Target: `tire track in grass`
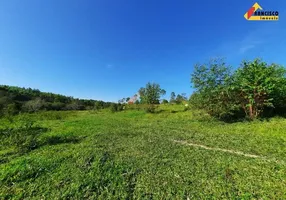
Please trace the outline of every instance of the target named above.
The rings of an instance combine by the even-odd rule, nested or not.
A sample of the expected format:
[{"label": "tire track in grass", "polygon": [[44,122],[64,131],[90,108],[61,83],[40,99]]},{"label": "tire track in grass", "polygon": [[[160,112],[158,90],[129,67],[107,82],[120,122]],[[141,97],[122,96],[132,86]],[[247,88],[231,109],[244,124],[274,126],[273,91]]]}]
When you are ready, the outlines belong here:
[{"label": "tire track in grass", "polygon": [[265,157],[257,155],[245,153],[240,151],[237,151],[229,149],[225,149],[214,147],[210,147],[203,145],[194,143],[186,142],[188,141],[178,140],[173,140],[173,142],[178,143],[184,145],[190,146],[197,147],[208,150],[215,151],[219,151],[228,153],[233,154],[244,156],[246,157],[260,159],[269,162],[274,162],[276,163],[285,165],[285,162],[281,160],[273,159],[268,159]]}]

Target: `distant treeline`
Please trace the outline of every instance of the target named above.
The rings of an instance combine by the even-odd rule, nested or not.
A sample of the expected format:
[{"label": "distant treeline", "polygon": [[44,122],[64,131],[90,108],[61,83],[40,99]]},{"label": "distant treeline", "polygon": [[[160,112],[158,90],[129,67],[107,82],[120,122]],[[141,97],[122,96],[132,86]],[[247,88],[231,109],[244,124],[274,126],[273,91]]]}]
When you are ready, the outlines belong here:
[{"label": "distant treeline", "polygon": [[58,94],[43,92],[37,89],[25,88],[4,85],[0,85],[0,115],[10,115],[17,114],[21,112],[34,112],[42,110],[81,110],[102,109],[106,108],[111,107],[114,103],[95,100],[88,100],[75,98]]},{"label": "distant treeline", "polygon": [[7,86],[0,86],[0,116],[17,114],[21,112],[34,112],[42,110],[95,110],[107,108],[114,112],[130,109],[143,109],[150,113],[154,113],[159,104],[184,104],[185,108],[191,107],[205,110],[211,116],[228,121],[247,118],[252,120],[261,117],[271,117],[275,115],[279,115],[286,116],[286,70],[283,66],[273,63],[270,64],[258,59],[251,61],[242,61],[241,66],[234,69],[225,63],[223,59],[213,59],[208,63],[195,65],[191,78],[191,82],[192,86],[195,90],[189,99],[185,93],[176,95],[175,92],[171,92],[170,100],[162,99],[166,92],[159,84],[148,82],[145,86],[140,88],[137,94],[132,97],[123,98],[116,103],[93,100],[84,100],[57,94],[42,92],[36,89]]}]

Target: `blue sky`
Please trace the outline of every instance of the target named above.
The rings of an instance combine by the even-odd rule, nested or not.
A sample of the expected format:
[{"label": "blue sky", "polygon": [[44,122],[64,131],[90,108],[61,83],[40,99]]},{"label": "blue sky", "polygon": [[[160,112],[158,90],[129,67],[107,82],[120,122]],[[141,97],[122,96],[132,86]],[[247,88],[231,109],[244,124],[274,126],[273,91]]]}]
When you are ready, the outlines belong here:
[{"label": "blue sky", "polygon": [[286,31],[286,0],[262,0],[258,2],[264,10],[279,10],[281,19],[277,22],[248,21],[244,19],[243,14],[256,2],[247,0],[232,1],[220,0],[205,0],[201,1],[179,0],[56,0],[41,1],[37,0],[1,0],[0,5],[0,84],[5,84],[26,87],[36,88],[42,91],[51,92],[82,98],[102,99],[108,101],[116,101],[121,98],[131,96],[149,81],[159,83],[167,92],[165,98],[169,98],[171,92],[191,94],[190,76],[194,65],[199,62],[207,62],[211,57],[220,56],[226,57],[228,63],[237,68],[242,59],[252,59],[256,57],[261,57],[268,62],[274,62],[285,65]]}]

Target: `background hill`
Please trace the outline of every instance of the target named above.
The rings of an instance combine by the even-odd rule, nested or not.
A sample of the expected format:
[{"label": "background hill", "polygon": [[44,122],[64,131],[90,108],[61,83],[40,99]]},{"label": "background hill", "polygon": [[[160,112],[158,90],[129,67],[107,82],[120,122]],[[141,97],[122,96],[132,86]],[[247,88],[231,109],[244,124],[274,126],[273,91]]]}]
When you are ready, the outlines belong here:
[{"label": "background hill", "polygon": [[37,89],[25,88],[4,85],[0,85],[0,115],[11,114],[17,114],[21,112],[33,112],[41,110],[85,110],[107,108],[113,103],[108,102],[93,100],[80,99],[53,93],[43,92]]}]

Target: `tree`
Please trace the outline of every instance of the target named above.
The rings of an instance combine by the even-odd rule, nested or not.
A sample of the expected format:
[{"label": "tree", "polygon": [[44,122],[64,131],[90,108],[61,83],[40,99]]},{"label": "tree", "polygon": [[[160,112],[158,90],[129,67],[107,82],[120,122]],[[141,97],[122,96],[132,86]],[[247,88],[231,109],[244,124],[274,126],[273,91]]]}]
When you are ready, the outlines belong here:
[{"label": "tree", "polygon": [[166,93],[166,90],[162,89],[161,90],[161,94],[163,97]]},{"label": "tree", "polygon": [[84,108],[84,107],[80,101],[75,101],[71,102],[71,103],[66,105],[65,109],[68,110],[83,110]]},{"label": "tree", "polygon": [[35,98],[37,99],[31,100],[27,102],[23,105],[23,110],[27,112],[36,112],[41,110],[44,109],[45,105],[46,105],[45,101],[39,98]]},{"label": "tree", "polygon": [[48,105],[48,109],[51,110],[58,110],[56,111],[63,110],[65,108],[65,104],[60,102],[53,102],[49,104]]},{"label": "tree", "polygon": [[178,94],[175,101],[177,104],[181,104],[183,102],[187,101],[187,98],[186,93],[181,93],[183,94]]},{"label": "tree", "polygon": [[105,108],[103,106],[103,102],[101,101],[96,101],[94,105],[94,109],[97,110],[99,110]]},{"label": "tree", "polygon": [[168,100],[164,99],[163,99],[161,103],[164,104],[168,104],[169,103]]},{"label": "tree", "polygon": [[119,100],[118,99],[118,103],[125,103],[126,99],[127,98],[123,98]]},{"label": "tree", "polygon": [[214,116],[221,118],[231,115],[236,111],[237,107],[232,94],[230,91],[230,86],[232,82],[232,75],[230,66],[227,66],[223,59],[211,59],[208,64],[199,64],[195,65],[194,71],[191,75],[191,81],[193,86],[196,90],[195,100],[201,100],[196,102],[199,107],[203,107],[208,113]]},{"label": "tree", "polygon": [[40,90],[29,88],[23,88],[12,86],[0,85],[0,116],[9,113],[13,113],[17,114],[21,111],[32,112],[40,110],[83,110],[92,109],[95,107],[95,103],[98,102],[97,108],[107,108],[112,104],[109,102],[105,102],[101,101],[99,102],[95,100],[77,99],[73,98],[73,97],[50,93],[42,92]]},{"label": "tree", "polygon": [[8,105],[13,103],[12,99],[9,98],[6,93],[0,91],[0,116],[3,115],[5,115],[7,113],[6,109]]},{"label": "tree", "polygon": [[273,114],[284,115],[285,117],[286,111],[286,78],[282,78],[284,79],[281,79],[279,84],[275,87],[273,92],[271,96],[272,96],[273,99],[272,104],[273,102],[273,107],[269,109],[269,107],[265,109],[264,114],[269,115],[267,116],[272,116]]},{"label": "tree", "polygon": [[174,103],[175,101],[176,96],[175,92],[171,92],[170,103]]},{"label": "tree", "polygon": [[163,95],[165,95],[166,91],[162,89],[161,89],[160,85],[156,83],[152,83],[148,82],[145,87],[141,87],[138,92],[139,92],[141,103],[147,104],[148,105],[147,110],[149,112],[154,112],[155,110],[155,104],[159,104],[160,98]]},{"label": "tree", "polygon": [[204,106],[206,106],[201,103],[203,101],[202,97],[203,98],[201,94],[198,92],[194,92],[190,97],[189,101],[191,106],[195,107],[193,108],[204,109]]},{"label": "tree", "polygon": [[111,112],[116,112],[117,110],[117,104],[113,103],[113,105],[112,103],[110,108]]},{"label": "tree", "polygon": [[19,109],[17,107],[16,103],[10,103],[12,104],[8,104],[4,109],[4,114],[8,116],[14,115],[18,113],[19,113]]},{"label": "tree", "polygon": [[245,112],[246,116],[247,116],[251,119],[257,118],[263,111],[266,107],[274,107],[274,102],[278,103],[279,99],[283,99],[280,94],[283,94],[283,89],[285,94],[285,76],[286,72],[284,68],[278,65],[274,64],[269,65],[265,62],[263,62],[259,59],[256,59],[252,62],[243,61],[241,67],[234,74],[234,81],[232,85],[232,89],[235,93],[238,99],[241,106]]},{"label": "tree", "polygon": [[256,58],[254,61],[243,61],[241,67],[232,73],[229,67],[226,66],[224,62],[218,61],[211,62],[209,65],[197,65],[192,76],[191,80],[196,91],[192,96],[190,101],[199,108],[205,109],[210,114],[222,118],[226,118],[230,116],[239,117],[243,111],[246,117],[252,120],[266,113],[265,110],[276,110],[281,110],[286,111],[285,107],[286,99],[286,70],[282,66],[275,64],[268,64]]},{"label": "tree", "polygon": [[144,103],[146,102],[144,102],[145,98],[146,89],[143,87],[142,87],[138,90],[140,101],[140,103]]}]

